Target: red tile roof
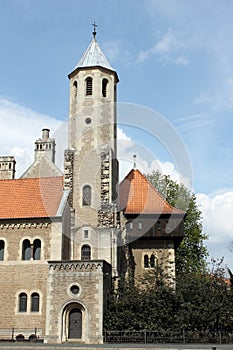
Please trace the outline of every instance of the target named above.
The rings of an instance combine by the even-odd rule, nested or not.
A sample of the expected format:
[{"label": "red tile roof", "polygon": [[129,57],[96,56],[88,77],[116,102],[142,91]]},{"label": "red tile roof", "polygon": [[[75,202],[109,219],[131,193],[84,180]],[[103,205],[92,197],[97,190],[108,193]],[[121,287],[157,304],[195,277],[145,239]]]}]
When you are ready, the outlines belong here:
[{"label": "red tile roof", "polygon": [[46,178],[27,178],[12,180],[0,180],[0,219],[28,218],[45,217],[49,217],[56,216],[63,193],[63,177],[50,177]]},{"label": "red tile roof", "polygon": [[142,173],[138,170],[133,169],[129,173],[120,184],[120,210],[123,210],[125,214],[181,214],[185,215],[185,212],[177,209],[170,205],[162,196],[152,185]]}]

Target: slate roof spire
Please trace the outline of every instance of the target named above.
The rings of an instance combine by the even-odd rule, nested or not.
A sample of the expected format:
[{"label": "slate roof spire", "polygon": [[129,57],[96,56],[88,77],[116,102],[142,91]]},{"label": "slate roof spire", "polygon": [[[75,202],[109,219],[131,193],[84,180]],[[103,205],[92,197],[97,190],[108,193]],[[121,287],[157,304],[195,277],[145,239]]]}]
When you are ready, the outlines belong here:
[{"label": "slate roof spire", "polygon": [[92,67],[100,66],[111,70],[114,71],[103,52],[99,46],[97,42],[96,37],[97,34],[96,29],[97,26],[94,21],[93,27],[94,25],[94,29],[92,33],[93,34],[93,38],[87,49],[81,58],[78,62],[75,68],[79,68]]}]

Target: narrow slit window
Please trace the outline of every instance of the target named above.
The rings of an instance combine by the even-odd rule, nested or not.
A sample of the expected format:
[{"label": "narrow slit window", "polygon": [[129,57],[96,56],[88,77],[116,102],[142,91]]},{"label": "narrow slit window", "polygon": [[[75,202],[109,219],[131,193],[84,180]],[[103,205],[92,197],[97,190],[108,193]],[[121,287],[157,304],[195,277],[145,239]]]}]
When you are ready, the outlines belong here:
[{"label": "narrow slit window", "polygon": [[0,240],[0,261],[3,261],[4,259],[5,244],[6,243],[2,240]]},{"label": "narrow slit window", "polygon": [[77,97],[78,87],[76,79],[73,84],[73,88],[74,94],[73,95],[75,100]]}]

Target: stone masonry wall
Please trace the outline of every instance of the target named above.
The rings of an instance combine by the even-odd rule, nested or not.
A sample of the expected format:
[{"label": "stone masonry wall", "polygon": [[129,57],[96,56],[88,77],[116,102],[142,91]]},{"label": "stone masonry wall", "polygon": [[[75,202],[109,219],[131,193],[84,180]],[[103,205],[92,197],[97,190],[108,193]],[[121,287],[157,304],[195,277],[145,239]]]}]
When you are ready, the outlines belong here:
[{"label": "stone masonry wall", "polygon": [[[102,343],[103,310],[104,286],[103,287],[104,275],[107,271],[109,278],[109,289],[111,282],[111,269],[109,265],[102,261],[96,261],[84,262],[78,261],[58,262],[49,262],[48,292],[47,307],[47,324],[45,341],[49,343],[60,343],[64,341],[69,341],[68,336],[68,327],[67,314],[69,309],[72,305],[78,307],[82,312],[82,337],[77,341],[85,343]],[[74,285],[78,285],[79,291],[77,295],[72,294],[70,288]]]}]

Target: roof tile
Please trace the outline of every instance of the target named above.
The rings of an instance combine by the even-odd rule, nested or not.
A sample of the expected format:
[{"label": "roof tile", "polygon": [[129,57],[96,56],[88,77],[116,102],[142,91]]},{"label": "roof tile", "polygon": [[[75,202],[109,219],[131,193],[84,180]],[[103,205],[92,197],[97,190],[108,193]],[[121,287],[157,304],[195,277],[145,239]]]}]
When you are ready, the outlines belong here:
[{"label": "roof tile", "polygon": [[49,177],[45,178],[27,178],[12,180],[0,180],[0,219],[28,218],[56,216],[57,211],[63,195],[63,177]]},{"label": "roof tile", "polygon": [[184,211],[177,209],[170,205],[162,196],[152,185],[142,173],[138,170],[133,169],[129,173],[120,184],[120,209],[124,211],[125,214],[181,214],[185,215]]}]

